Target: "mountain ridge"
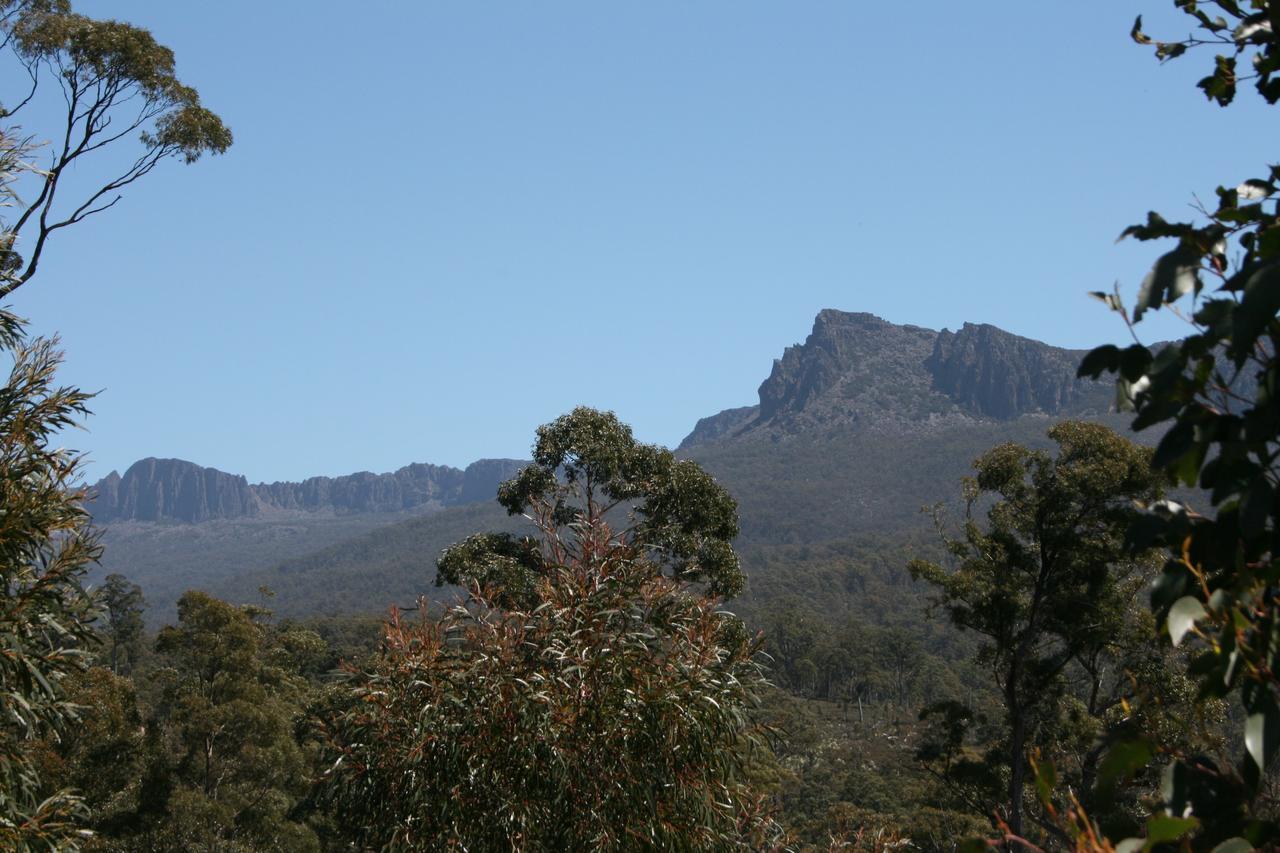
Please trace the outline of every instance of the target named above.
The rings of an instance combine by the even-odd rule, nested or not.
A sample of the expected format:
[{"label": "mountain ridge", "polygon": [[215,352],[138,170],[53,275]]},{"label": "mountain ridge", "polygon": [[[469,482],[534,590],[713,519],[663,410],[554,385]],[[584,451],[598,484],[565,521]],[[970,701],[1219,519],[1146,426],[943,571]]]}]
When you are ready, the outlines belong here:
[{"label": "mountain ridge", "polygon": [[1086,351],[1060,348],[986,324],[964,323],[957,332],[894,324],[872,314],[825,309],[819,312],[805,342],[787,347],[758,390],[757,405],[732,408],[700,420],[678,448],[725,441],[759,429],[793,432],[834,425],[921,424],[938,421],[1009,421],[1025,415],[1094,416],[1109,412],[1112,391],[1109,383],[1075,377],[1076,367]]},{"label": "mountain ridge", "polygon": [[98,523],[127,521],[197,523],[210,521],[303,513],[391,513],[420,508],[435,509],[487,499],[501,481],[513,475],[526,462],[508,459],[481,459],[462,469],[416,462],[391,472],[379,474],[365,471],[336,477],[316,476],[297,482],[249,483],[243,475],[232,474],[184,460],[148,457],[132,464],[122,476],[114,470],[91,487],[87,509]]}]

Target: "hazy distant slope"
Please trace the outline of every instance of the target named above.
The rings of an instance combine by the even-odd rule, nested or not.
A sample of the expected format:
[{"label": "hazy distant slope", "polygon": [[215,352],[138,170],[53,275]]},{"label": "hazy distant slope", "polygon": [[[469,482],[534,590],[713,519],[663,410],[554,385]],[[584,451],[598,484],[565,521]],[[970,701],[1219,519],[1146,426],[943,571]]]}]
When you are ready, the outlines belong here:
[{"label": "hazy distant slope", "polygon": [[[965,421],[916,429],[880,427],[859,430],[842,424],[783,436],[769,433],[749,434],[735,441],[695,446],[682,453],[698,461],[726,485],[739,502],[742,531],[741,542],[782,544],[825,541],[864,532],[916,528],[928,523],[919,512],[922,506],[958,499],[960,478],[971,473],[971,463],[977,456],[1001,442],[1012,441],[1038,447],[1051,446],[1045,432],[1062,419],[1030,414],[1008,422]],[[1123,430],[1124,418],[1113,415],[1090,418]]]},{"label": "hazy distant slope", "polygon": [[[97,584],[109,573],[120,573],[142,586],[149,605],[147,620],[153,624],[174,618],[176,599],[188,589],[214,590],[227,576],[267,568],[298,553],[307,553],[366,533],[376,528],[403,520],[404,514],[366,514],[337,517],[298,517],[286,521],[253,519],[216,520],[198,524],[168,524],[123,522],[103,526],[104,556],[89,578]],[[256,586],[247,589],[243,600],[257,600]]]},{"label": "hazy distant slope", "polygon": [[431,515],[388,525],[312,552],[285,559],[271,567],[264,567],[226,577],[212,587],[212,591],[232,601],[252,601],[259,585],[270,586],[277,594],[272,606],[280,615],[294,615],[382,612],[390,605],[412,606],[420,594],[440,598],[453,593],[434,586],[436,558],[443,549],[477,531],[526,530],[528,523],[519,518],[513,519],[494,501],[441,510]]}]

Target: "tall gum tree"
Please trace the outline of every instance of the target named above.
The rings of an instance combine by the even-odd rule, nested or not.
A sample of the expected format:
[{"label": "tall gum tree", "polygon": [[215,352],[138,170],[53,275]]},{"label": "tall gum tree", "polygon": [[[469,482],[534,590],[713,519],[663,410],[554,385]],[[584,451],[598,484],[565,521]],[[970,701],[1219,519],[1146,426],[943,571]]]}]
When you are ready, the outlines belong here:
[{"label": "tall gum tree", "polygon": [[[1151,503],[1161,495],[1161,478],[1150,469],[1151,452],[1094,423],[1064,422],[1048,432],[1059,448],[1056,456],[1011,443],[997,446],[974,462],[975,475],[963,483],[968,510],[960,538],[945,542],[952,558],[950,567],[918,559],[910,564],[912,574],[937,588],[936,602],[960,629],[974,631],[986,640],[980,654],[1003,698],[1007,723],[1005,764],[1008,773],[1003,808],[1010,833],[1022,837],[1029,751],[1038,731],[1054,714],[1068,667],[1097,673],[1099,657],[1116,642],[1142,579],[1157,567],[1148,555],[1130,556],[1124,538],[1135,512],[1134,502]],[[1097,678],[1089,694],[1090,713],[1102,712]],[[985,524],[976,511],[986,506]]]},{"label": "tall gum tree", "polygon": [[[20,91],[0,92],[0,115],[5,123],[0,140],[0,155],[28,160],[32,167],[13,180],[12,213],[0,221],[0,267],[6,274],[0,285],[0,300],[34,278],[49,240],[57,232],[117,205],[127,187],[151,173],[162,161],[177,158],[191,164],[206,153],[222,153],[232,144],[232,135],[219,117],[202,104],[197,91],[176,77],[174,54],[144,29],[115,20],[96,20],[74,12],[68,0],[0,0],[0,47],[21,70],[25,84]],[[58,126],[35,130],[19,128],[27,109],[47,88],[58,92],[61,117]],[[137,142],[132,154],[123,154],[131,137]],[[36,154],[37,138],[49,146]]]},{"label": "tall gum tree", "polygon": [[673,850],[770,850],[780,841],[765,800],[749,783],[753,762],[768,752],[752,711],[763,682],[755,639],[706,592],[741,589],[742,580],[729,539],[737,530],[733,499],[694,463],[675,460],[667,450],[638,443],[614,415],[580,408],[539,430],[533,464],[499,489],[500,503],[534,522],[536,537],[477,535],[445,551],[438,563],[441,579],[467,587],[467,599],[436,620],[422,614],[411,621],[393,610],[374,666],[352,673],[355,688],[316,719],[326,750],[326,801],[360,844],[386,849]]},{"label": "tall gum tree", "polygon": [[[84,800],[70,789],[48,791],[31,751],[42,739],[55,741],[75,722],[78,710],[63,686],[85,667],[93,641],[94,602],[83,586],[84,575],[101,552],[84,505],[80,456],[55,444],[56,437],[85,418],[90,395],[55,383],[61,356],[56,339],[29,339],[19,318],[0,307],[0,357],[9,369],[0,397],[0,586],[6,592],[0,614],[0,845],[7,849],[75,850],[88,835]],[[9,52],[29,78],[21,91],[0,93],[0,229],[0,299],[34,278],[51,235],[115,205],[123,189],[151,172],[163,160],[179,156],[189,162],[230,146],[231,136],[218,118],[200,105],[198,95],[173,75],[173,54],[139,28],[113,21],[95,21],[72,12],[66,0],[0,0],[0,50]],[[42,148],[15,123],[50,77],[66,102],[65,121],[46,163],[40,163]],[[78,198],[63,191],[69,170],[92,174],[90,161],[135,133],[142,145],[135,157]]]}]

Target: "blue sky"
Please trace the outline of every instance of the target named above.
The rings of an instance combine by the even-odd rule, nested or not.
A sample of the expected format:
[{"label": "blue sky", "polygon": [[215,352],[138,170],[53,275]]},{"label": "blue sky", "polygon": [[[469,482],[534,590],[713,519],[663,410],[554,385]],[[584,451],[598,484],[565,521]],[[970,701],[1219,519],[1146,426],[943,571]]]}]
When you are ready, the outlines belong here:
[{"label": "blue sky", "polygon": [[[856,310],[935,329],[982,321],[1059,345],[1081,347],[1121,337],[1124,329],[1085,293],[1120,281],[1131,295],[1157,249],[1113,240],[1151,207],[1178,216],[1197,194],[1255,175],[1274,153],[1275,116],[1248,102],[1223,112],[1193,89],[1211,58],[1197,55],[1163,67],[1127,38],[1135,14],[1145,13],[1151,33],[1189,30],[1164,0],[911,4],[843,2],[367,2],[82,2],[78,9],[143,24],[177,53],[180,73],[233,128],[237,143],[226,156],[159,169],[108,214],[57,235],[38,278],[10,303],[42,333],[61,332],[69,356],[64,378],[101,391],[88,430],[71,441],[92,455],[94,477],[148,455],[183,457],[261,481],[526,454],[536,426],[581,403],[615,410],[645,440],[674,445],[701,416],[756,401],[755,391],[784,347],[803,340],[820,308]],[[1178,333],[1177,325],[1150,323],[1153,340]]]}]

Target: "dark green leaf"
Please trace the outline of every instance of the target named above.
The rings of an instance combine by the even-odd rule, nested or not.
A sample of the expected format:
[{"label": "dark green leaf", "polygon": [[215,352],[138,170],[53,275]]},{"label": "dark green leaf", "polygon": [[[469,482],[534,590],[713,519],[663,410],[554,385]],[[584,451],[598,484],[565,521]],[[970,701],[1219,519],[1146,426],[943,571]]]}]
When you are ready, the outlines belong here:
[{"label": "dark green leaf", "polygon": [[1082,377],[1097,378],[1104,372],[1115,372],[1119,366],[1120,348],[1114,345],[1108,344],[1096,348],[1088,353],[1081,362],[1076,375]]},{"label": "dark green leaf", "polygon": [[1160,257],[1142,282],[1134,310],[1134,321],[1138,321],[1146,311],[1156,309],[1185,295],[1197,291],[1200,286],[1199,272],[1202,254],[1199,250],[1183,243],[1176,249]]},{"label": "dark green leaf", "polygon": [[1152,849],[1156,844],[1176,841],[1183,838],[1199,826],[1199,821],[1194,818],[1180,818],[1167,815],[1157,815],[1150,818],[1147,823],[1147,838],[1146,849]]},{"label": "dark green leaf", "polygon": [[1129,739],[1119,741],[1111,746],[1100,765],[1098,772],[1098,780],[1099,790],[1106,799],[1113,794],[1116,785],[1131,778],[1149,763],[1154,756],[1154,751],[1150,742],[1144,739]]}]

